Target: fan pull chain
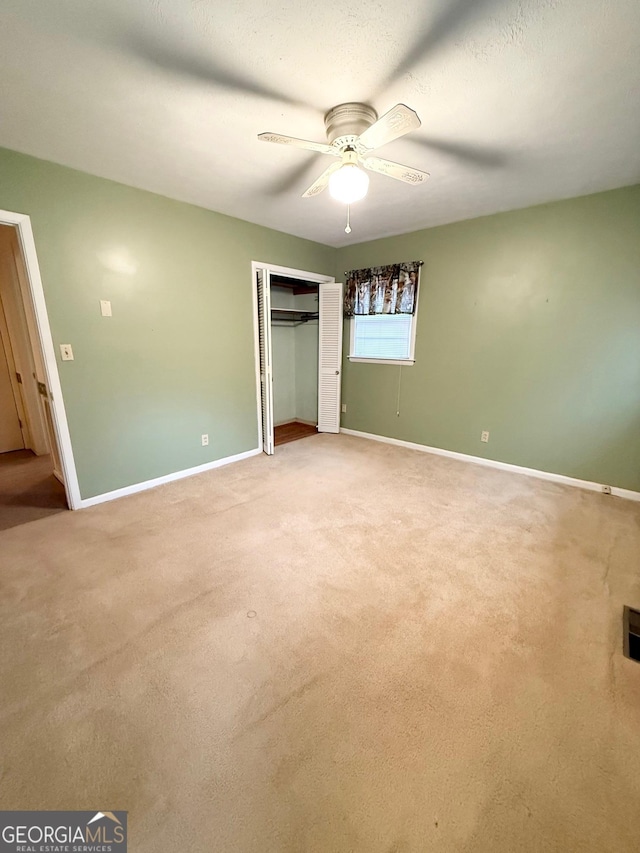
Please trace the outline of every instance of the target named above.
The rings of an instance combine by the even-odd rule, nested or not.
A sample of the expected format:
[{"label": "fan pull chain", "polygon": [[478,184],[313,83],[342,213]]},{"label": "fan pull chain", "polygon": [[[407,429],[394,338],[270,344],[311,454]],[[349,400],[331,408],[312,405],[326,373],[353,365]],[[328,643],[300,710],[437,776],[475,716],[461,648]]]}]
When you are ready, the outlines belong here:
[{"label": "fan pull chain", "polygon": [[345,229],[345,233],[350,234],[352,229],[351,230],[350,221],[350,206],[348,203],[347,208],[347,220]]}]

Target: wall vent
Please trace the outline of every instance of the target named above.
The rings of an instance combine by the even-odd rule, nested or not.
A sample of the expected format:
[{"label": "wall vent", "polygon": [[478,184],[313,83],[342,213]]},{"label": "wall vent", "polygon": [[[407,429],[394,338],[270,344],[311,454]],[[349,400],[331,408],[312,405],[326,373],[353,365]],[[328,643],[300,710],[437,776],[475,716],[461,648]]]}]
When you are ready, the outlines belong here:
[{"label": "wall vent", "polygon": [[633,660],[640,662],[640,612],[625,605],[624,609],[623,620],[624,652],[625,656]]}]

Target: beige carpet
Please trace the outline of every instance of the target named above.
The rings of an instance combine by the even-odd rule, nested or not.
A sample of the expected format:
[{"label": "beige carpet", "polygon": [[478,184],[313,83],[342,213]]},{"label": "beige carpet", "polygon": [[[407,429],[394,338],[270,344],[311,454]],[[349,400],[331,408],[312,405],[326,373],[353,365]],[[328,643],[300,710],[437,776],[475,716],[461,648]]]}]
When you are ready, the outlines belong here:
[{"label": "beige carpet", "polygon": [[20,450],[0,454],[0,531],[31,522],[41,518],[67,510],[65,491],[62,485],[53,474],[53,463],[50,455],[36,456],[29,450]]},{"label": "beige carpet", "polygon": [[622,604],[639,605],[640,506],[617,499],[345,436],[319,436],[284,445],[273,459],[260,457],[90,510],[54,516],[0,533],[2,608],[0,613],[2,770],[1,808],[127,809],[133,853],[201,851],[205,853],[348,853],[583,851],[620,853],[640,850],[640,665],[622,658]]}]

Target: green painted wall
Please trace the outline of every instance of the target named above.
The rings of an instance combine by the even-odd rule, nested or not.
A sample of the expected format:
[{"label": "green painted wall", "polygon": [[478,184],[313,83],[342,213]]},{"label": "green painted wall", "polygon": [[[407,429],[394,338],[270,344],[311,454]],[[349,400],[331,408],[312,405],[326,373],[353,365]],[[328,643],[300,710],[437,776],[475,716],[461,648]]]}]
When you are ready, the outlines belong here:
[{"label": "green painted wall", "polygon": [[[257,434],[251,260],[258,260],[329,275],[335,264],[334,249],[0,148],[0,208],[25,213],[31,217],[55,346],[71,342],[76,360],[58,363],[83,499],[257,447]],[[112,301],[113,318],[100,317],[99,299]],[[202,448],[200,434],[210,433],[210,446]]]},{"label": "green painted wall", "polygon": [[[0,148],[0,207],[31,216],[55,344],[72,343],[76,361],[58,362],[83,498],[252,449],[257,443],[252,301],[250,262],[254,259],[343,278],[344,269],[416,258],[424,259],[415,366],[402,368],[400,417],[396,417],[399,367],[344,363],[343,426],[640,491],[640,187],[633,187],[366,243],[337,250]],[[100,317],[99,299],[112,301],[113,318]],[[489,445],[479,441],[483,428],[491,432]],[[210,434],[209,448],[199,444],[203,432]]]},{"label": "green painted wall", "polygon": [[[415,365],[402,368],[400,417],[395,416],[400,367],[344,362],[343,399],[349,409],[342,419],[345,427],[640,491],[640,187],[636,186],[360,244],[337,251],[336,278],[344,281],[344,270],[404,260],[423,259]],[[480,443],[480,432],[490,430],[490,443]],[[350,327],[345,323],[345,345]]]}]

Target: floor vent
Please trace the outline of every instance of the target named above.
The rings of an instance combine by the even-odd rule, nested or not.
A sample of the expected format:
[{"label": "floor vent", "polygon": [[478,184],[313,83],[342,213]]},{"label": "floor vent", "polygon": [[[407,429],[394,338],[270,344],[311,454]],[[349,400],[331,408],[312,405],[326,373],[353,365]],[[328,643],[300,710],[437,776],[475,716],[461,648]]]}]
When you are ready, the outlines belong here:
[{"label": "floor vent", "polygon": [[624,652],[625,656],[633,660],[640,662],[640,612],[625,605],[624,610]]}]

